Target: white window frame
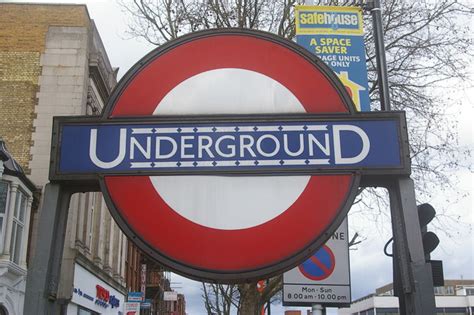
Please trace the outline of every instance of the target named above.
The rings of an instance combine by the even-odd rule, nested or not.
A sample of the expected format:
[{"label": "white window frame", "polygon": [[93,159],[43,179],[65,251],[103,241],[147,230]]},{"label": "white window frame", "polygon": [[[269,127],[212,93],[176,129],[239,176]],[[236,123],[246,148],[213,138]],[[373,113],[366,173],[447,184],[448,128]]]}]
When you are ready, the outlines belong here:
[{"label": "white window frame", "polygon": [[[0,245],[3,245],[0,253],[3,255],[9,255],[9,262],[16,265],[21,268],[26,268],[26,250],[29,237],[29,233],[31,210],[31,206],[33,198],[33,193],[31,189],[23,183],[21,179],[15,176],[3,174],[1,180],[9,184],[8,200],[8,205],[4,217],[7,223],[4,224],[4,230],[2,233],[3,240]],[[13,235],[14,217],[16,197],[19,193],[25,198],[23,220],[21,223],[22,229],[20,249],[18,249],[17,262],[14,262],[14,253],[9,250],[15,249],[16,235]],[[16,220],[19,221],[20,208],[18,208]],[[3,259],[8,258],[4,256]]]},{"label": "white window frame", "polygon": [[3,253],[4,247],[7,223],[10,204],[11,188],[11,182],[0,178],[0,182],[5,183],[7,186],[6,200],[4,212],[0,213],[0,217],[3,218],[2,220],[0,238],[0,253]]},{"label": "white window frame", "polygon": [[[25,233],[27,212],[28,212],[28,194],[20,187],[18,187],[16,195],[15,202],[13,210],[12,219],[13,220],[12,225],[10,248],[10,261],[18,265],[19,265],[22,259],[22,254],[23,250]],[[19,247],[17,252],[17,243],[18,226],[22,227],[22,231],[20,237],[20,242]],[[23,216],[23,221],[21,221],[20,214],[22,205],[24,209]]]}]

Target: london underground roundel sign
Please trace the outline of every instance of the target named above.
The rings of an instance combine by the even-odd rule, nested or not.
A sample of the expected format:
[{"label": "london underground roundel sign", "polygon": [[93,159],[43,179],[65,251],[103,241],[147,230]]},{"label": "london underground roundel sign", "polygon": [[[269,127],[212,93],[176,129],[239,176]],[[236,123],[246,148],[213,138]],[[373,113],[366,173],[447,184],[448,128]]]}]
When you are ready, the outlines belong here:
[{"label": "london underground roundel sign", "polygon": [[[55,161],[50,176],[51,180],[97,179],[112,214],[125,233],[146,253],[174,271],[196,279],[233,282],[261,279],[291,268],[305,260],[323,243],[342,221],[354,199],[361,173],[390,169],[393,173],[405,170],[402,148],[399,141],[401,116],[376,118],[369,114],[361,115],[355,122],[352,104],[348,95],[333,73],[320,61],[293,43],[262,32],[238,30],[216,30],[194,33],[164,45],[144,57],[119,83],[105,109],[101,119],[79,118],[55,119],[55,127],[59,135]],[[385,158],[387,147],[393,147],[394,158]]]}]

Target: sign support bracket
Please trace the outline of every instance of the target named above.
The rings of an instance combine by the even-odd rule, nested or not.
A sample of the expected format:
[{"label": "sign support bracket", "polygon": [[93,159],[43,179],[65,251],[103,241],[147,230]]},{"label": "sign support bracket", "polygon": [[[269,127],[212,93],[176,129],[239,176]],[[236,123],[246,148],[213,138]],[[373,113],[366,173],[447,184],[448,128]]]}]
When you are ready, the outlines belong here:
[{"label": "sign support bracket", "polygon": [[39,218],[37,238],[35,253],[27,275],[27,283],[25,297],[25,314],[54,314],[59,313],[59,305],[56,297],[59,283],[59,279],[67,222],[70,198],[73,192],[72,190],[65,189],[64,185],[48,183],[45,188],[44,198]]}]

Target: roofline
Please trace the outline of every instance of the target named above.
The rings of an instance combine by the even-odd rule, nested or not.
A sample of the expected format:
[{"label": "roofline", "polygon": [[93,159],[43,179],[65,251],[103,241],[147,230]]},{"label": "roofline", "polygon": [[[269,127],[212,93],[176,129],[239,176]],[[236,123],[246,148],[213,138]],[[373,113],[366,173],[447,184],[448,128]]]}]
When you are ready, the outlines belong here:
[{"label": "roofline", "polygon": [[90,20],[92,20],[88,10],[87,4],[81,3],[63,3],[35,2],[16,2],[7,0],[5,1],[0,3],[0,7],[2,5],[24,5],[45,6],[61,6],[80,7],[84,7],[88,18]]},{"label": "roofline", "polygon": [[14,177],[16,177],[22,181],[24,185],[30,189],[33,194],[39,188],[23,173],[14,172],[8,169],[4,169],[3,174],[8,175]]}]

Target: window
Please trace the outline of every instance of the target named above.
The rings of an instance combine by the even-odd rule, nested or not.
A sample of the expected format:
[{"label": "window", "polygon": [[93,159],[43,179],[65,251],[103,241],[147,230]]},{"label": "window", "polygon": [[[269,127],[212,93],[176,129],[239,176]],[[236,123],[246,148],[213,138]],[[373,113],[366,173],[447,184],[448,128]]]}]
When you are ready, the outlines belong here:
[{"label": "window", "polygon": [[445,314],[454,315],[464,315],[469,314],[468,309],[464,308],[444,308]]},{"label": "window", "polygon": [[445,295],[445,288],[443,287],[434,287],[434,294],[437,295]]},{"label": "window", "polygon": [[474,295],[474,288],[466,288],[466,295],[470,295],[470,296]]},{"label": "window", "polygon": [[377,308],[376,310],[376,314],[379,315],[392,315],[399,314],[399,312],[398,308]]},{"label": "window", "polygon": [[454,287],[452,286],[447,286],[446,289],[446,294],[449,295],[454,295]]},{"label": "window", "polygon": [[16,194],[15,203],[13,211],[13,219],[11,239],[10,248],[10,260],[15,263],[19,265],[22,247],[22,243],[24,230],[25,220],[25,215],[27,210],[28,200],[27,196],[22,190],[18,189]]},{"label": "window", "polygon": [[88,309],[84,308],[80,306],[78,308],[78,315],[99,315],[99,313],[92,311]]},{"label": "window", "polygon": [[469,310],[466,308],[436,308],[436,314],[439,315],[465,315],[469,314]]},{"label": "window", "polygon": [[8,182],[4,181],[0,181],[0,251],[3,251],[4,233],[5,228],[4,225],[6,225],[6,214],[8,207],[9,186]]},{"label": "window", "polygon": [[87,237],[85,241],[86,242],[85,244],[90,254],[93,250],[93,246],[92,241],[94,233],[94,223],[95,225],[94,216],[95,204],[96,194],[91,192],[86,194],[87,202],[86,201],[87,220],[86,229],[87,227]]}]

